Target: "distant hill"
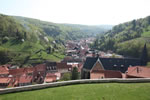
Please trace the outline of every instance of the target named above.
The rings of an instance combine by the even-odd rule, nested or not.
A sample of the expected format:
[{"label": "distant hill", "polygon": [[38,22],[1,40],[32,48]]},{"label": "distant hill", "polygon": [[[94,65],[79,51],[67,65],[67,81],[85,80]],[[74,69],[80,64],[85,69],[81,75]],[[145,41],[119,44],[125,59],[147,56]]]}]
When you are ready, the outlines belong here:
[{"label": "distant hill", "polygon": [[97,36],[95,35],[103,33],[105,32],[111,29],[112,29],[112,25],[107,25],[91,26],[86,25],[70,24],[58,24],[50,22],[41,21],[36,19],[27,18],[23,17],[15,17],[15,19],[16,19],[20,22],[25,26],[27,26],[29,24],[33,25],[39,28],[48,35],[56,38],[60,38],[64,40],[69,39],[75,40],[83,38],[91,37],[92,36]]},{"label": "distant hill", "polygon": [[[111,50],[117,53],[127,56],[135,57],[139,57],[142,55],[140,55],[145,43],[147,43],[147,45],[148,51],[150,51],[150,16],[147,16],[149,17],[139,19],[137,20],[133,20],[129,22],[124,23],[114,26],[111,31],[106,32],[103,36],[99,36],[96,40],[93,45],[93,49],[94,48],[105,51],[110,50]],[[150,52],[149,52],[148,52],[149,57],[149,61],[150,59]]]},{"label": "distant hill", "polygon": [[[65,51],[64,45],[67,39],[68,40],[74,40],[95,36],[95,34],[102,33],[108,31],[108,29],[104,29],[100,27],[96,31],[92,29],[91,30],[89,26],[84,26],[83,28],[75,27],[71,25],[62,24],[58,24],[50,22],[42,21],[41,20],[28,18],[15,16],[9,16],[1,14],[0,15],[0,64],[4,64],[9,62],[9,63],[22,65],[34,63],[40,63],[46,60],[58,61],[62,59],[64,56],[64,49]],[[84,29],[88,29],[85,27],[89,27],[88,28],[90,32],[89,32]],[[77,26],[79,25],[74,25]]]},{"label": "distant hill", "polygon": [[112,29],[113,25],[89,25],[91,26],[85,25],[71,24],[65,24],[63,25],[74,27],[72,28],[77,28],[86,33],[87,34],[89,35],[87,36],[95,36],[99,34],[101,34],[107,32],[107,31]]}]

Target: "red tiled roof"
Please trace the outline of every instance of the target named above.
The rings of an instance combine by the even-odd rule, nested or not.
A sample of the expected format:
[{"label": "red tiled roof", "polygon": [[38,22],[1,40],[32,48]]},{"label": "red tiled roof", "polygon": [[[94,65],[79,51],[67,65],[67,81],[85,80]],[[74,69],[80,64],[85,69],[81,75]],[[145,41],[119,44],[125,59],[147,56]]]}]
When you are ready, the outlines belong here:
[{"label": "red tiled roof", "polygon": [[32,79],[32,76],[28,76],[24,75],[22,76],[20,76],[18,83],[31,83]]},{"label": "red tiled roof", "polygon": [[53,79],[51,78],[45,78],[45,80],[44,81],[48,83],[49,82],[53,82]]},{"label": "red tiled roof", "polygon": [[35,68],[33,67],[28,67],[30,68],[26,68],[26,72],[29,73],[33,73],[35,70]]},{"label": "red tiled roof", "polygon": [[57,76],[53,73],[47,73],[44,81],[47,82],[51,82],[56,81]]},{"label": "red tiled roof", "polygon": [[39,64],[35,66],[36,71],[46,71],[46,65],[44,64]]},{"label": "red tiled roof", "polygon": [[9,69],[5,66],[0,66],[0,74],[9,74]]},{"label": "red tiled roof", "polygon": [[126,77],[130,76],[128,77],[135,77],[146,78],[150,78],[150,68],[142,66],[137,66],[133,67],[129,67],[126,75],[128,76]]},{"label": "red tiled roof", "polygon": [[47,72],[46,77],[54,77],[57,76],[53,73],[48,73]]},{"label": "red tiled roof", "polygon": [[60,78],[61,77],[61,73],[57,72],[53,74]]},{"label": "red tiled roof", "polygon": [[34,67],[27,67],[29,68],[24,68],[14,69],[10,69],[9,72],[10,75],[15,75],[13,76],[18,75],[22,75],[26,73],[32,73],[36,70],[35,69]]},{"label": "red tiled roof", "polygon": [[61,69],[68,68],[72,68],[72,66],[71,65],[67,65],[67,63],[60,62],[62,63],[57,63],[57,69]]},{"label": "red tiled roof", "polygon": [[0,78],[0,83],[9,83],[11,80],[11,78],[7,78],[9,77],[5,78]]},{"label": "red tiled roof", "polygon": [[25,68],[20,68],[18,69],[10,69],[9,72],[10,75],[21,75],[25,73]]}]

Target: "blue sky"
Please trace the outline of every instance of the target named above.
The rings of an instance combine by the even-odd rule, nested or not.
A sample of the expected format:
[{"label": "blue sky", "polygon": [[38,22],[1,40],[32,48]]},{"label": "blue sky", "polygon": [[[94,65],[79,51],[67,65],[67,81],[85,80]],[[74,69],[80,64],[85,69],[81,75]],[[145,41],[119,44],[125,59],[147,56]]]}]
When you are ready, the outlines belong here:
[{"label": "blue sky", "polygon": [[21,16],[39,19],[41,20],[53,22],[58,23],[63,23],[82,24],[90,25],[107,24],[113,24],[113,25],[121,23],[135,19],[142,18],[150,15],[150,8],[149,3],[150,5],[150,0],[0,0],[0,13],[10,15]]}]

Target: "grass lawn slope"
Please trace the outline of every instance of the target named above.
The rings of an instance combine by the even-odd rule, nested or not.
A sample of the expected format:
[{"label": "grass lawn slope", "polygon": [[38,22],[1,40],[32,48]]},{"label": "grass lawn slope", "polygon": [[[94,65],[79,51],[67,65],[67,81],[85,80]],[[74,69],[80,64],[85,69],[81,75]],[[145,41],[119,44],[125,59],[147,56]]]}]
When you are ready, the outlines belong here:
[{"label": "grass lawn slope", "polygon": [[66,86],[51,88],[43,89],[39,90],[14,93],[0,95],[0,100],[150,100],[150,83],[133,83],[129,84],[125,83],[106,83],[104,84],[88,84],[74,85]]}]

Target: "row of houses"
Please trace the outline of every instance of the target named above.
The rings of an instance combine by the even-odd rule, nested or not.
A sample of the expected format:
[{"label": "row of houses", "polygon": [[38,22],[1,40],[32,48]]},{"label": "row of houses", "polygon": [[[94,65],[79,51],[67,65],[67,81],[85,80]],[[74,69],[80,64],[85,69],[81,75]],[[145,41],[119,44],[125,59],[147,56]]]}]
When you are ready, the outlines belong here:
[{"label": "row of houses", "polygon": [[1,88],[6,87],[13,87],[29,85],[34,84],[40,84],[45,82],[47,83],[52,82],[56,82],[54,81],[60,80],[64,73],[66,73],[71,72],[73,67],[79,67],[79,64],[73,65],[68,65],[67,63],[63,62],[48,62],[44,64],[39,64],[31,67],[21,68],[11,69],[11,66],[5,65],[0,66],[0,86]]},{"label": "row of houses", "polygon": [[96,56],[98,57],[87,57],[83,67],[81,75],[82,75],[82,79],[91,79],[108,78],[147,78],[149,77],[150,79],[150,68],[146,66],[148,59],[147,53],[146,44],[145,45],[142,52],[141,57],[142,58],[126,58],[122,57],[116,58],[107,58]]}]

